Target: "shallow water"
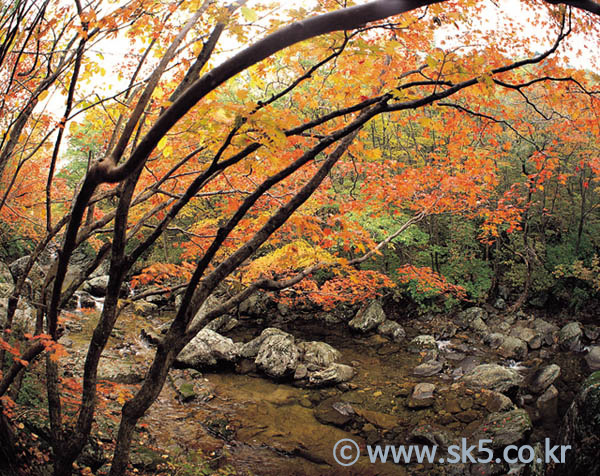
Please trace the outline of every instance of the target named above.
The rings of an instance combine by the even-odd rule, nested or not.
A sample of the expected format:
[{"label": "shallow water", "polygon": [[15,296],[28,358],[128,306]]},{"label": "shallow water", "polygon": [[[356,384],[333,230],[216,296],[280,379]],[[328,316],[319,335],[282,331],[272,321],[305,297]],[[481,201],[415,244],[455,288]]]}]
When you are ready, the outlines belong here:
[{"label": "shallow water", "polygon": [[[213,373],[206,372],[194,381],[205,398],[185,403],[179,401],[172,376],[167,382],[161,394],[142,421],[147,427],[146,442],[161,451],[183,457],[201,452],[206,460],[212,460],[212,468],[232,467],[237,474],[270,475],[363,475],[444,474],[423,465],[401,466],[389,463],[373,465],[364,456],[350,469],[341,468],[333,458],[333,447],[338,440],[349,437],[360,445],[364,453],[366,442],[358,435],[360,428],[353,427],[352,432],[320,423],[315,417],[315,407],[325,399],[350,403],[353,407],[372,412],[371,417],[393,422],[395,431],[401,433],[396,438],[404,444],[410,431],[418,425],[433,423],[440,417],[439,406],[419,410],[409,409],[403,404],[408,388],[419,382],[430,382],[436,385],[439,393],[454,398],[452,367],[433,377],[418,377],[411,374],[413,368],[421,362],[421,355],[407,353],[404,345],[391,343],[379,336],[363,337],[351,336],[345,325],[327,329],[320,323],[299,320],[285,330],[294,334],[297,340],[321,340],[330,344],[342,353],[340,362],[353,365],[358,372],[345,392],[335,389],[302,389],[286,383],[275,383],[259,376],[241,375],[229,372]],[[153,350],[139,337],[142,329],[149,329],[150,321],[143,317],[122,316],[109,343],[107,358],[123,358],[123,365],[147,365],[153,356]],[[497,355],[467,336],[458,335],[449,341],[443,341],[439,352],[452,351],[452,345],[469,346],[468,361],[501,362]],[[556,355],[556,362],[563,367],[566,379],[562,387],[581,378],[579,364],[572,355]],[[76,347],[85,347],[97,316],[97,310],[83,317],[83,331],[69,335]],[[229,335],[236,341],[247,341],[259,333],[260,329],[242,326]],[[530,368],[518,362],[503,362],[527,375]],[[169,315],[151,319],[155,329],[168,320]],[[452,431],[460,435],[469,425],[455,422]],[[407,328],[408,339],[427,330]],[[569,395],[561,393],[560,407],[564,412]],[[555,433],[555,424],[551,424],[543,432]],[[182,370],[171,372],[180,379]]]}]

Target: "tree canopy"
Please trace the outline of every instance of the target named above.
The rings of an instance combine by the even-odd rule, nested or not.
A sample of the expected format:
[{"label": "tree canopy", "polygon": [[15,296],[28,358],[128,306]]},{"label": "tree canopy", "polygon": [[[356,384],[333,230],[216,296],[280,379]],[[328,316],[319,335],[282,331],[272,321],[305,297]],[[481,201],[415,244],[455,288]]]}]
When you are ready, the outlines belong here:
[{"label": "tree canopy", "polygon": [[[576,279],[587,298],[598,291],[597,270],[599,94],[596,56],[586,68],[579,66],[580,48],[598,52],[600,4],[593,1],[521,0],[526,23],[494,3],[469,0],[340,2],[325,0],[300,8],[242,0],[223,3],[208,0],[59,2],[24,0],[0,3],[0,214],[4,255],[29,254],[9,297],[0,358],[2,398],[29,362],[46,355],[46,380],[55,474],[66,475],[86,443],[96,413],[98,362],[121,312],[151,294],[183,292],[180,304],[139,389],[124,405],[110,475],[125,474],[134,426],[159,394],[176,356],[207,322],[226,314],[258,290],[274,292],[285,302],[307,301],[325,309],[391,292],[426,306],[453,306],[460,300],[479,301],[496,297],[499,284],[515,288],[514,309],[540,291],[560,288],[565,279]],[[90,341],[74,419],[65,416],[60,314],[81,284],[103,266],[110,277],[101,316]],[[38,318],[32,336],[12,334],[13,318],[35,268],[56,247],[41,279],[33,285]],[[204,302],[225,286],[227,299],[194,320]],[[123,300],[121,290],[125,280],[144,290]],[[73,274],[73,254],[86,257]],[[502,18],[492,29],[485,23],[496,14]]]}]

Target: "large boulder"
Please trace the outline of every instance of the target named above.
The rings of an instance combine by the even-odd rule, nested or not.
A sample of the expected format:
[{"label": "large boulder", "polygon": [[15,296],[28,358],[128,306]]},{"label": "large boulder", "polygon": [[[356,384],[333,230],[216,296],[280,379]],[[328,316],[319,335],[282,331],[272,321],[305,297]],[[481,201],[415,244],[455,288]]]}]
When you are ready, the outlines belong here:
[{"label": "large boulder", "polygon": [[[204,302],[196,313],[191,322],[190,327],[196,326],[200,320],[204,320],[207,313],[222,303],[216,298],[211,294]],[[181,304],[181,298],[179,304],[175,303],[178,309]],[[215,328],[211,328],[211,330],[217,331],[220,329]],[[176,297],[179,298],[179,296]]]},{"label": "large boulder", "polygon": [[409,342],[408,347],[408,351],[414,353],[418,353],[435,349],[437,349],[437,343],[434,337],[430,335],[421,335],[414,338]]},{"label": "large boulder", "polygon": [[598,449],[600,445],[600,372],[594,372],[583,384],[581,390],[571,405],[564,418],[559,439],[555,444],[572,446],[570,450],[566,451],[564,463],[556,465],[555,470],[545,473],[551,476],[572,476],[600,474],[600,453]]},{"label": "large boulder", "polygon": [[109,275],[97,276],[99,277],[92,278],[84,283],[82,287],[83,291],[87,292],[92,295],[98,297],[102,297],[106,296],[109,279]]},{"label": "large boulder", "polygon": [[538,399],[536,402],[536,406],[540,419],[546,422],[556,420],[558,415],[558,391],[554,385],[550,385]]},{"label": "large boulder", "polygon": [[277,328],[267,328],[262,331],[260,335],[246,343],[241,345],[240,352],[241,357],[246,358],[254,358],[256,357],[261,346],[265,339],[272,335],[278,334],[281,335],[290,335]]},{"label": "large boulder", "polygon": [[307,386],[312,387],[318,387],[337,384],[349,381],[354,375],[354,370],[351,366],[343,364],[333,363],[331,365],[324,369],[309,373]]},{"label": "large boulder", "polygon": [[[22,299],[19,302],[14,314],[12,324],[12,330],[23,333],[33,333],[35,329],[36,317],[36,310],[26,301]],[[4,327],[6,323],[6,318],[8,306],[8,298],[2,297],[0,300],[0,328]]]},{"label": "large boulder", "polygon": [[217,333],[209,329],[204,328],[186,345],[177,358],[177,363],[183,366],[195,368],[202,368],[208,366],[213,366],[220,362],[235,362],[239,357],[239,348],[232,340]]},{"label": "large boulder", "polygon": [[[10,272],[14,278],[16,280],[24,274],[28,262],[30,258],[28,254],[17,259],[10,264],[9,267]],[[38,263],[34,263],[34,264],[28,275],[29,278],[33,280],[39,280],[44,278],[44,273],[41,267]],[[41,281],[39,284],[41,285]]]},{"label": "large boulder", "polygon": [[530,349],[534,350],[539,349],[542,345],[542,338],[541,334],[537,331],[533,329],[524,327],[515,327],[511,332],[511,336],[518,338],[523,341],[526,342]]},{"label": "large boulder", "polygon": [[403,341],[406,336],[406,332],[399,323],[391,320],[386,320],[378,326],[377,331],[380,335],[386,336],[394,342],[399,342]]},{"label": "large boulder", "polygon": [[478,335],[483,336],[489,333],[489,328],[487,324],[479,317],[475,317],[469,322],[468,327],[470,329]]},{"label": "large boulder", "polygon": [[239,325],[239,321],[235,318],[229,315],[223,315],[209,322],[205,327],[205,328],[221,333],[226,333],[230,331]]},{"label": "large boulder", "polygon": [[507,368],[496,364],[483,364],[478,366],[462,377],[462,381],[469,387],[475,389],[479,389],[483,388],[489,390],[505,393],[517,388],[522,382],[523,378],[516,370]]},{"label": "large boulder", "polygon": [[527,355],[528,350],[527,345],[524,341],[516,337],[506,336],[497,351],[503,357],[520,361],[525,359]]},{"label": "large boulder", "polygon": [[470,327],[471,323],[477,320],[486,321],[488,317],[488,312],[482,308],[478,307],[472,307],[460,312],[457,316],[457,322],[461,327],[466,328]]},{"label": "large boulder", "polygon": [[559,376],[561,372],[561,368],[556,364],[552,364],[538,370],[533,376],[530,382],[529,387],[532,392],[537,394],[543,392],[554,383]]},{"label": "large boulder", "polygon": [[542,340],[545,345],[553,345],[555,338],[559,331],[559,327],[542,319],[538,318],[533,321],[533,328],[541,334]]},{"label": "large boulder", "polygon": [[581,348],[581,339],[583,335],[583,331],[581,325],[577,322],[570,322],[561,329],[558,336],[558,343],[561,349],[568,351],[579,351]]},{"label": "large boulder", "polygon": [[532,428],[532,423],[527,411],[520,409],[517,409],[505,412],[491,413],[475,431],[472,436],[473,441],[490,440],[492,441],[484,446],[494,450],[503,448],[509,445],[517,445],[525,441]]},{"label": "large boulder", "polygon": [[254,317],[264,317],[269,309],[273,304],[271,300],[267,294],[263,293],[255,293],[242,302],[239,306],[238,310],[240,315],[244,315]]},{"label": "large boulder", "polygon": [[255,361],[257,367],[270,377],[279,378],[293,374],[299,362],[299,351],[295,344],[293,336],[284,333],[282,334],[275,333],[266,337],[262,342],[259,348]]},{"label": "large boulder", "polygon": [[[26,283],[25,293],[36,298],[37,300],[37,295],[40,290],[42,285],[44,282],[46,273],[42,267],[36,262],[33,265],[27,276]],[[29,255],[26,255],[12,262],[9,266],[10,272],[16,282],[25,272],[26,266],[29,259]]]},{"label": "large boulder", "polygon": [[297,345],[300,361],[301,359],[309,371],[326,368],[333,364],[341,356],[340,352],[328,344],[322,342],[313,341],[309,342],[303,342]]},{"label": "large boulder", "polygon": [[352,320],[348,324],[353,329],[362,332],[367,332],[377,327],[385,321],[386,317],[383,309],[381,305],[378,301],[372,301],[366,306],[360,309]]}]

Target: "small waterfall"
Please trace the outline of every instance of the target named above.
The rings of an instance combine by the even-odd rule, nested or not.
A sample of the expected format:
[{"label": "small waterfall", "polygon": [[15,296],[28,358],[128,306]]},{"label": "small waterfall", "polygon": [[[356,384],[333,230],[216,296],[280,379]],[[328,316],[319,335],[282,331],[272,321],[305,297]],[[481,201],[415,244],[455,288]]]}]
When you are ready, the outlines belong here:
[{"label": "small waterfall", "polygon": [[522,362],[516,361],[512,359],[507,359],[506,362],[505,366],[508,368],[513,369],[519,371],[525,370],[528,368],[524,366],[523,367]]},{"label": "small waterfall", "polygon": [[95,308],[102,312],[103,309],[104,301],[104,297],[98,297],[92,296],[93,299],[95,303]]}]

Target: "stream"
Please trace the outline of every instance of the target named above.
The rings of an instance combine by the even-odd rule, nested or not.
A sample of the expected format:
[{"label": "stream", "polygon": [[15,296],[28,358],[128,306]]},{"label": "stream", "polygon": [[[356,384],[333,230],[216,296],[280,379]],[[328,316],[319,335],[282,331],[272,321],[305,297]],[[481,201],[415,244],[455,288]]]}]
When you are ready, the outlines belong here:
[{"label": "stream", "polygon": [[[363,336],[354,334],[343,324],[326,326],[313,320],[297,319],[276,326],[294,335],[297,340],[326,342],[341,352],[340,363],[351,364],[357,373],[350,382],[329,388],[301,388],[290,382],[274,382],[252,369],[241,374],[231,367],[199,372],[187,369],[173,369],[161,394],[141,422],[138,441],[144,447],[154,449],[158,457],[137,460],[134,453],[131,459],[140,470],[151,472],[161,468],[160,458],[193,468],[196,460],[210,474],[270,475],[403,475],[462,474],[460,469],[451,465],[371,463],[366,456],[365,446],[380,443],[397,445],[426,442],[415,429],[432,426],[451,433],[454,437],[468,436],[492,410],[493,405],[488,394],[467,389],[457,383],[457,376],[480,364],[492,362],[517,369],[526,380],[544,362],[558,363],[562,370],[561,377],[555,384],[559,391],[558,412],[562,415],[573,397],[574,391],[585,376],[580,357],[575,354],[542,350],[529,353],[526,361],[517,362],[499,357],[475,335],[467,332],[438,337],[437,352],[444,356],[446,363],[440,373],[427,377],[413,375],[413,369],[422,362],[423,354],[407,352],[405,343],[394,343],[377,334]],[[169,314],[151,318],[122,316],[118,322],[101,363],[99,378],[120,382],[132,392],[153,355],[153,348],[139,336],[149,328],[159,329],[169,318]],[[99,314],[98,309],[73,317],[71,330],[65,339],[76,359],[71,359],[71,371],[77,373],[82,364],[86,344]],[[333,446],[344,437],[357,441],[363,453],[353,467],[341,468],[333,458]],[[416,383],[434,383],[437,396],[433,405],[422,408],[409,408],[407,398]],[[418,335],[436,332],[448,323],[434,320],[403,322],[407,341]],[[240,325],[226,335],[234,340],[247,342],[262,331],[253,320],[242,320]],[[556,434],[558,424],[556,420],[537,422],[530,440],[537,441]],[[339,413],[330,409],[349,404],[361,416],[338,422]],[[186,383],[193,396],[184,402],[180,391]],[[524,398],[518,405],[527,409],[533,403]]]}]

